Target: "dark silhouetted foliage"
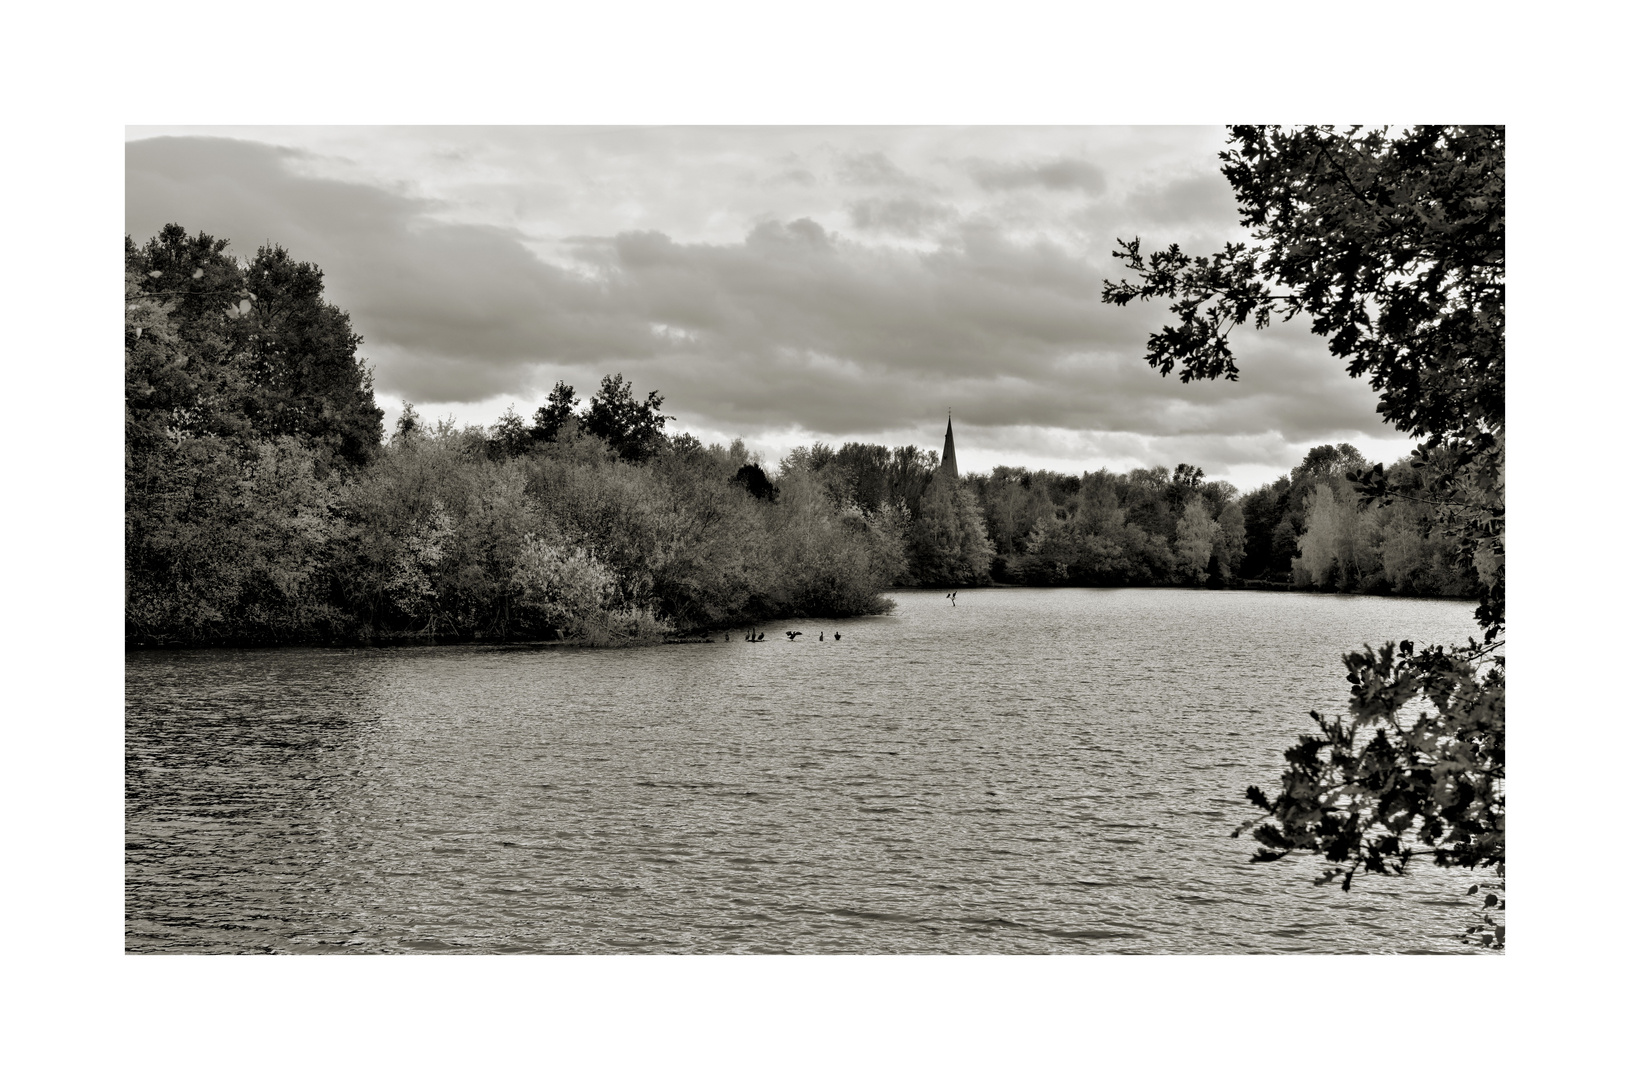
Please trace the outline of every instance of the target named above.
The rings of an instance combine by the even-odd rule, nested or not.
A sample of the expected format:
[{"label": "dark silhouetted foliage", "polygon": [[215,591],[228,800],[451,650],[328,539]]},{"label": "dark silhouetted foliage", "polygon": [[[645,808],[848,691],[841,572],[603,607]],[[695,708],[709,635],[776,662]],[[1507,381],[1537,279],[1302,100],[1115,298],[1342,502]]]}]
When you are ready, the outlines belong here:
[{"label": "dark silhouetted foliage", "polygon": [[[1213,257],[1190,257],[1174,246],[1145,258],[1136,238],[1116,250],[1138,281],[1104,284],[1106,303],[1166,298],[1179,321],[1150,336],[1147,360],[1163,375],[1177,369],[1182,380],[1238,377],[1228,336],[1237,326],[1305,313],[1336,356],[1380,393],[1379,414],[1401,431],[1423,439],[1404,470],[1368,464],[1337,446],[1291,477],[1290,503],[1271,537],[1270,559],[1278,557],[1285,524],[1304,531],[1293,570],[1310,582],[1361,579],[1366,571],[1354,541],[1361,508],[1392,513],[1402,524],[1383,547],[1382,576],[1412,587],[1427,539],[1448,540],[1458,570],[1472,576],[1484,642],[1417,653],[1405,642],[1347,655],[1352,706],[1349,722],[1313,715],[1320,730],[1287,752],[1281,790],[1272,797],[1253,787],[1249,798],[1265,816],[1254,832],[1263,860],[1300,850],[1325,857],[1348,888],[1356,872],[1402,873],[1419,849],[1440,864],[1496,868],[1503,877],[1505,863],[1504,646],[1504,128],[1423,126],[1402,131],[1238,126],[1221,158],[1255,244],[1231,244]],[[1294,522],[1296,488],[1310,492],[1303,522]],[[1410,722],[1403,715],[1423,698],[1432,707]],[[1252,517],[1259,527],[1273,514],[1261,500]]]},{"label": "dark silhouetted foliage", "polygon": [[661,449],[665,422],[673,418],[660,413],[663,396],[655,391],[649,392],[644,402],[636,401],[630,383],[618,374],[604,376],[600,389],[591,400],[582,422],[585,431],[603,440],[624,460],[636,463],[649,459]]},{"label": "dark silhouetted foliage", "polygon": [[579,401],[574,388],[563,381],[557,381],[547,398],[547,404],[535,411],[532,432],[535,441],[554,442],[559,437],[564,426],[575,421],[575,409]]},{"label": "dark silhouetted foliage", "polygon": [[732,478],[732,483],[742,487],[755,499],[773,501],[777,493],[776,487],[768,478],[760,466],[752,463],[748,463],[741,466]]}]

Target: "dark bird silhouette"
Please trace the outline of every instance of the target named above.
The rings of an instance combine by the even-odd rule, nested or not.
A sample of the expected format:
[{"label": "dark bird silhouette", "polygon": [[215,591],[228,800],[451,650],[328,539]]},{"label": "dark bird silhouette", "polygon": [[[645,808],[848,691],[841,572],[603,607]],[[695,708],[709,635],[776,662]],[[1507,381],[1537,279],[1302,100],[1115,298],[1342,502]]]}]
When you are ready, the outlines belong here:
[{"label": "dark bird silhouette", "polygon": [[834,636],[834,641],[841,641],[841,633],[835,631]]},{"label": "dark bird silhouette", "polygon": [[824,630],[819,635],[818,640],[824,642]]},{"label": "dark bird silhouette", "polygon": [[794,640],[801,635],[802,631],[787,631],[786,635],[790,641]]},{"label": "dark bird silhouette", "polygon": [[953,590],[953,593],[947,594],[947,598],[952,601],[953,606],[956,606],[956,594]]}]

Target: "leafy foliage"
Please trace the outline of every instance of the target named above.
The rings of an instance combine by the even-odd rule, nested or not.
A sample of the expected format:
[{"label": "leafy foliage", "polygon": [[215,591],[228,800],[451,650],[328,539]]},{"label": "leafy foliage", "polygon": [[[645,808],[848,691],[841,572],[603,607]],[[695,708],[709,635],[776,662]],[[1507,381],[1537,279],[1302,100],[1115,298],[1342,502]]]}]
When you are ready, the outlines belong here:
[{"label": "leafy foliage", "polygon": [[983,517],[976,499],[967,487],[948,474],[941,474],[929,484],[911,521],[908,541],[914,583],[927,586],[966,586],[984,584],[989,580],[989,569],[993,550],[987,537]]},{"label": "leafy foliage", "polygon": [[[268,245],[245,267],[229,256],[226,241],[172,227],[142,247],[126,242],[126,631],[130,644],[196,644],[433,638],[566,638],[587,644],[616,645],[784,616],[873,614],[889,608],[880,593],[902,573],[903,529],[888,511],[867,519],[809,477],[786,499],[741,446],[704,446],[690,434],[666,435],[657,392],[638,402],[622,376],[608,376],[582,416],[572,387],[559,383],[531,426],[511,409],[489,428],[428,421],[407,403],[387,444],[347,316],[321,301],[321,272]],[[744,469],[769,490],[751,491],[730,481]]]},{"label": "leafy foliage", "polygon": [[[1503,949],[1505,944],[1506,926],[1503,913],[1507,910],[1504,889],[1489,888],[1483,891],[1483,902],[1476,921],[1467,928],[1462,940],[1465,944],[1476,944],[1488,948]],[[1479,891],[1479,884],[1469,886],[1467,896],[1476,895]]]},{"label": "leafy foliage", "polygon": [[758,464],[749,462],[742,465],[732,478],[731,482],[743,488],[755,499],[773,501],[779,492]]},{"label": "leafy foliage", "polygon": [[535,440],[552,443],[560,437],[563,429],[567,424],[576,422],[575,409],[579,401],[574,388],[563,381],[557,381],[547,398],[547,404],[535,411],[532,433]]},{"label": "leafy foliage", "polygon": [[1208,567],[1212,564],[1220,527],[1206,507],[1202,499],[1195,497],[1187,502],[1177,525],[1177,542],[1175,551],[1179,572],[1192,581],[1202,582],[1206,579]]},{"label": "leafy foliage", "polygon": [[[170,319],[169,339],[177,353],[152,393],[127,393],[127,412],[146,412],[146,425],[168,427],[180,436],[212,434],[239,440],[294,436],[317,451],[322,464],[355,467],[365,464],[381,440],[383,412],[374,403],[371,372],[356,353],[362,339],[351,331],[348,315],[322,300],[322,272],[313,265],[294,261],[282,247],[265,245],[245,267],[226,253],[228,242],[202,233],[192,236],[173,223],[140,248],[126,237],[127,316],[136,304],[158,305]],[[158,374],[143,363],[139,348],[133,360],[138,372]]]},{"label": "leafy foliage", "polygon": [[[1139,279],[1103,285],[1104,302],[1123,306],[1135,299],[1170,299],[1178,322],[1149,336],[1147,361],[1164,375],[1176,370],[1181,380],[1239,377],[1229,338],[1234,328],[1305,314],[1354,377],[1368,376],[1383,418],[1405,433],[1425,439],[1417,454],[1440,521],[1457,536],[1463,566],[1477,566],[1479,616],[1492,642],[1504,620],[1504,128],[1421,126],[1391,136],[1386,130],[1233,126],[1222,165],[1257,244],[1229,244],[1215,256],[1188,256],[1175,245],[1146,257],[1137,239],[1120,243],[1115,253]],[[1378,466],[1361,479],[1366,497],[1384,502],[1392,491]]]},{"label": "leafy foliage", "polygon": [[[1273,821],[1258,825],[1252,835],[1263,845],[1252,861],[1273,861],[1297,849],[1317,852],[1339,867],[1326,870],[1320,880],[1327,881],[1341,873],[1346,890],[1357,871],[1391,875],[1404,872],[1419,845],[1438,865],[1505,870],[1505,712],[1504,657],[1480,665],[1481,652],[1435,647],[1416,653],[1409,640],[1349,654],[1345,659],[1351,691],[1351,719],[1312,714],[1319,734],[1303,736],[1285,756],[1288,764],[1280,792],[1271,799],[1256,786],[1248,788],[1247,799]],[[1426,704],[1411,722],[1405,715],[1416,703]]]},{"label": "leafy foliage", "polygon": [[515,573],[522,606],[536,609],[544,621],[559,628],[565,636],[592,644],[626,643],[658,636],[670,628],[646,608],[617,604],[617,576],[583,547],[567,549],[548,544],[529,534],[524,538]]},{"label": "leafy foliage", "polygon": [[1242,224],[1254,230],[1258,245],[1230,244],[1213,257],[1189,257],[1174,245],[1145,259],[1137,239],[1122,243],[1116,253],[1142,280],[1105,285],[1103,300],[1122,306],[1133,299],[1172,298],[1179,324],[1150,335],[1147,358],[1163,375],[1178,369],[1181,379],[1239,378],[1228,336],[1236,326],[1306,313],[1354,377],[1367,376],[1381,395],[1380,415],[1405,433],[1417,436],[1504,424],[1504,128],[1421,126],[1393,136],[1382,130],[1235,126],[1222,166],[1239,200]]},{"label": "leafy foliage", "polygon": [[[1423,439],[1402,471],[1354,462],[1342,478],[1368,507],[1423,504],[1456,549],[1459,567],[1474,574],[1484,643],[1416,653],[1407,641],[1347,655],[1351,719],[1313,717],[1319,729],[1288,751],[1280,791],[1271,797],[1253,786],[1247,797],[1265,816],[1255,829],[1261,861],[1299,850],[1324,856],[1349,889],[1355,873],[1401,873],[1418,853],[1440,864],[1504,870],[1504,408],[1504,130],[1496,127],[1418,127],[1402,131],[1242,126],[1232,128],[1222,163],[1255,244],[1231,244],[1210,257],[1190,257],[1174,245],[1145,258],[1136,237],[1115,252],[1139,280],[1104,284],[1106,303],[1167,298],[1178,321],[1149,336],[1147,359],[1163,375],[1177,370],[1181,380],[1239,377],[1228,338],[1235,327],[1305,314],[1336,356],[1380,393],[1379,414],[1400,430]],[[1347,464],[1340,454],[1295,478],[1313,490],[1298,572],[1319,579],[1349,558],[1333,470]],[[1405,531],[1381,547],[1387,556],[1402,558],[1412,538]],[[1403,717],[1418,701],[1425,706],[1412,723]]]},{"label": "leafy foliage", "polygon": [[363,339],[351,329],[349,315],[323,300],[323,274],[314,264],[295,261],[281,245],[262,246],[243,274],[249,304],[235,324],[240,329],[252,391],[246,411],[256,430],[271,436],[292,435],[326,449],[351,467],[366,464],[381,440],[383,413],[374,402],[371,373],[356,353]]},{"label": "leafy foliage", "polygon": [[660,450],[663,438],[662,427],[671,417],[661,414],[662,395],[652,390],[642,403],[634,397],[631,384],[619,374],[604,376],[600,389],[590,401],[589,408],[582,422],[586,432],[603,440],[623,459],[632,462],[646,461]]}]

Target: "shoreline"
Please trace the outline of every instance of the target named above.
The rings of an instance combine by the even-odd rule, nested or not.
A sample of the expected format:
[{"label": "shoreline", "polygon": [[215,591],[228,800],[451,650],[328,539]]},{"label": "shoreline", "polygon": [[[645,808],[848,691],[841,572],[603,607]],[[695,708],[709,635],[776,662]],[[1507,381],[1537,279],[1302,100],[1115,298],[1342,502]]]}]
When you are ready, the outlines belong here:
[{"label": "shoreline", "polygon": [[[511,648],[529,650],[558,647],[592,649],[646,648],[673,645],[724,644],[715,635],[744,632],[745,624],[704,628],[654,640],[610,645],[591,645],[574,640],[474,635],[393,635],[365,640],[323,639],[273,641],[234,639],[195,642],[125,641],[124,653],[172,653],[185,651],[303,649],[346,650],[457,646],[462,645]],[[1242,592],[1270,592],[1291,595],[1365,597],[1380,599],[1475,603],[1475,597],[1415,596],[1297,588],[1287,583],[1263,582],[1241,582],[1222,587],[1167,585],[1053,586],[993,582],[987,585],[954,587],[957,592],[1024,590],[1069,592],[1086,591],[1167,591],[1213,593]],[[774,623],[803,618],[847,622],[892,616],[892,611],[874,614],[844,616],[809,614],[767,616],[761,623]],[[893,587],[881,593],[931,594],[941,591],[941,587]]]}]

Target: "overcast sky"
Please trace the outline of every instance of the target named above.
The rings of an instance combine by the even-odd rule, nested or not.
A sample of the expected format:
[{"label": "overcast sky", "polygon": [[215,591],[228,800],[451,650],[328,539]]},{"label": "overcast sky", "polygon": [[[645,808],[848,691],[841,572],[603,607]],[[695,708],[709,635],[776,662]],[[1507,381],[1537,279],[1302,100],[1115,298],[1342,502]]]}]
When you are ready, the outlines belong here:
[{"label": "overcast sky", "polygon": [[1288,470],[1312,444],[1347,441],[1388,462],[1408,448],[1375,416],[1375,397],[1299,323],[1237,335],[1241,381],[1184,385],[1147,368],[1142,345],[1166,314],[1153,304],[1116,309],[1099,302],[1102,278],[1122,276],[1110,253],[1118,236],[1206,251],[1243,236],[1216,159],[1225,137],[1218,128],[130,128],[127,130],[126,229],[140,243],[171,221],[224,238],[246,259],[268,239],[324,269],[328,298],[352,315],[390,423],[406,400],[425,414],[488,424],[511,404],[528,417],[559,378],[588,398],[604,373],[623,372],[642,394],[659,389],[678,427],[711,442],[740,436],[772,462],[798,443],[858,440],[939,448],[948,408],[955,414],[959,463],[966,473],[1005,463],[1070,471],[1190,462],[1246,488]]}]

